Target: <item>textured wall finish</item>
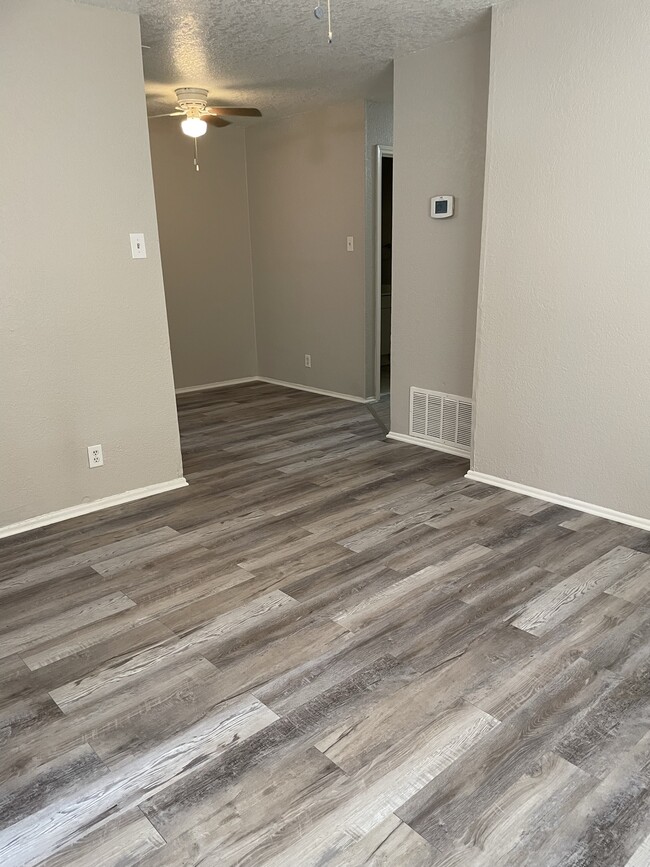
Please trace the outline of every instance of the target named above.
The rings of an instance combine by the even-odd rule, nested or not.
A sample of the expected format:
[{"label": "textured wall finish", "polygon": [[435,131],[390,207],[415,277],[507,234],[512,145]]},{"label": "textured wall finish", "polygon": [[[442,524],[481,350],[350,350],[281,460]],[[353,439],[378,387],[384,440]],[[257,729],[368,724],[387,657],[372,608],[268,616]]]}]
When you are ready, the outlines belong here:
[{"label": "textured wall finish", "polygon": [[126,9],[141,13],[143,42],[150,47],[143,52],[150,114],[158,114],[174,103],[174,87],[190,85],[208,87],[212,95],[229,104],[243,103],[260,107],[267,116],[286,116],[336,102],[365,98],[381,100],[390,99],[392,77],[390,68],[393,57],[423,49],[436,41],[457,38],[483,25],[492,0],[380,0],[332,3],[335,44],[327,46],[327,24],[314,19],[312,0],[190,0],[88,0],[98,5]]},{"label": "textured wall finish", "polygon": [[[365,128],[363,100],[248,128],[246,135],[256,325],[259,375],[363,397],[365,384]],[[354,235],[354,253],[346,252],[346,236]],[[312,369],[305,368],[304,355],[312,354]]]},{"label": "textured wall finish", "polygon": [[177,388],[246,377],[256,374],[256,363],[244,132],[237,128],[211,129],[199,142],[200,173],[194,170],[192,141],[180,131],[178,120],[159,119],[150,121],[151,148],[161,249],[175,382]]},{"label": "textured wall finish", "polygon": [[[408,434],[409,414],[409,387],[414,386],[470,397],[472,385],[481,234],[489,62],[489,33],[482,32],[440,45],[395,61],[393,276],[392,309],[391,424],[393,431]],[[430,197],[440,194],[456,195],[456,213],[448,220],[434,220],[429,216]]]},{"label": "textured wall finish", "polygon": [[[0,526],[140,487],[171,480],[182,475],[149,153],[137,17],[56,0],[3,0],[0,12],[0,101],[10,107],[18,98],[39,110],[21,113],[19,122],[3,122],[0,138],[0,218],[4,241],[0,254],[3,310],[0,319],[0,402],[2,413],[0,437]],[[148,259],[132,260],[128,233],[145,233]],[[88,469],[86,446],[102,443],[105,467]],[[45,83],[53,97],[43,99]]]},{"label": "textured wall finish", "polygon": [[475,470],[640,517],[650,518],[648,394],[650,387],[650,159],[650,6],[646,0],[571,0],[526,0],[494,9],[484,240],[476,370]]}]

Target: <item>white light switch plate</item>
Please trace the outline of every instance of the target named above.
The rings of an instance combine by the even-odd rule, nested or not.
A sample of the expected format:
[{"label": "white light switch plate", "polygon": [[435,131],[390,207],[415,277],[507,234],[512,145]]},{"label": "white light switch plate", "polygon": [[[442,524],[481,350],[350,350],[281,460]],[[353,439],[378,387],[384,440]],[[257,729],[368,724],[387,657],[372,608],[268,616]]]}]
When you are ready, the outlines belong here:
[{"label": "white light switch plate", "polygon": [[347,251],[349,252],[353,252],[354,250],[354,237],[352,236],[347,236]]},{"label": "white light switch plate", "polygon": [[147,258],[144,234],[140,233],[131,233],[130,238],[132,258]]}]

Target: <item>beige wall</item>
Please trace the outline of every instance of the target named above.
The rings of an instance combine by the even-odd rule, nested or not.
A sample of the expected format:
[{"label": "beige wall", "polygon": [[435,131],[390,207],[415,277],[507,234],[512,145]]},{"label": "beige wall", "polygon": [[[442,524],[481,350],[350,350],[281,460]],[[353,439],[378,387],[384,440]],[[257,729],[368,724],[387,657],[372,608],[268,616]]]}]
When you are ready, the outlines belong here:
[{"label": "beige wall", "polygon": [[[365,154],[364,103],[357,101],[247,128],[246,139],[259,375],[362,397],[365,391],[365,190],[364,186]],[[353,234],[356,246],[353,253],[346,252],[346,237]],[[312,369],[304,367],[304,354],[312,354]]]},{"label": "beige wall", "polygon": [[[3,234],[0,258],[2,314],[0,318],[0,526],[132,489],[171,480],[182,475],[148,143],[138,17],[58,0],[4,0],[0,9],[0,101],[7,111],[0,135],[0,219]],[[149,256],[145,261],[130,259],[129,232],[144,232]],[[91,470],[87,466],[87,445],[103,444],[105,467]]]},{"label": "beige wall", "polygon": [[650,519],[648,392],[650,388],[650,51],[650,4],[645,0],[545,0],[524,0],[494,9],[486,194],[486,213],[476,375],[475,470]]},{"label": "beige wall", "polygon": [[244,128],[211,129],[198,141],[200,172],[193,168],[193,141],[181,133],[178,119],[165,118],[150,121],[151,148],[162,259],[175,382],[177,388],[252,376],[256,373],[256,361],[244,133]]},{"label": "beige wall", "polygon": [[[472,385],[481,234],[489,60],[489,33],[481,32],[395,60],[394,101],[394,197],[391,392],[392,430],[408,434],[410,385],[471,397]],[[456,195],[456,214],[448,220],[432,220],[429,215],[431,197],[440,194]]]}]

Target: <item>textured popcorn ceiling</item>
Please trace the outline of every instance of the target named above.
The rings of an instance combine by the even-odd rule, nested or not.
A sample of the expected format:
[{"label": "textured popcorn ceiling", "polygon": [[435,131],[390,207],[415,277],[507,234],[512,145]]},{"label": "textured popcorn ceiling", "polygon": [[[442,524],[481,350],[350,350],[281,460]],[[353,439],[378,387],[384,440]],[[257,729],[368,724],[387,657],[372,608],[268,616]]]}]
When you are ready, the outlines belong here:
[{"label": "textured popcorn ceiling", "polygon": [[327,22],[318,22],[312,13],[317,0],[84,0],[94,5],[137,12],[141,15],[144,63],[149,114],[156,114],[174,107],[174,87],[199,86],[209,89],[211,101],[260,107],[265,116],[286,115],[308,110],[314,106],[361,97],[380,100],[390,98],[392,86],[391,60],[396,56],[420,50],[438,41],[452,39],[486,26],[490,0],[332,0],[334,44],[327,46]]}]

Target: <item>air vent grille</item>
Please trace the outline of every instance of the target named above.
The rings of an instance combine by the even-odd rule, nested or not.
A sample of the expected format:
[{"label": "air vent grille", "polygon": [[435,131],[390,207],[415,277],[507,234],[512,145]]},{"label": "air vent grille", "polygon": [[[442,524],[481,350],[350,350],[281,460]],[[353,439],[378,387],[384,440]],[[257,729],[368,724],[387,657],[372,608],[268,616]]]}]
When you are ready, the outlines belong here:
[{"label": "air vent grille", "polygon": [[471,446],[473,403],[467,398],[411,387],[410,394],[410,434],[457,453],[469,455]]}]

